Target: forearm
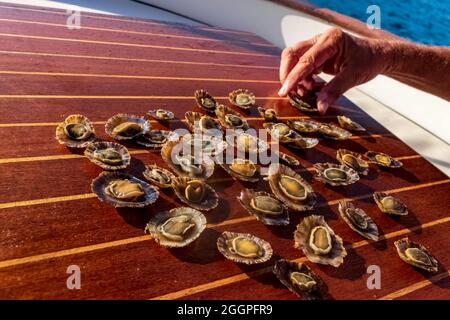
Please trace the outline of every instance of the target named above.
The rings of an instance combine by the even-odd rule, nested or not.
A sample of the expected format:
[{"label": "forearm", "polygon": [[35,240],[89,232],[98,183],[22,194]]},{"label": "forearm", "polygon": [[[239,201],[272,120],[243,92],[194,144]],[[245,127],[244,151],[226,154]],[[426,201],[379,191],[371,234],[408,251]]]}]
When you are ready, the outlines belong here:
[{"label": "forearm", "polygon": [[440,47],[420,45],[412,43],[399,41],[388,41],[384,49],[388,63],[387,67],[384,74],[409,85],[441,97],[450,101],[450,47]]}]

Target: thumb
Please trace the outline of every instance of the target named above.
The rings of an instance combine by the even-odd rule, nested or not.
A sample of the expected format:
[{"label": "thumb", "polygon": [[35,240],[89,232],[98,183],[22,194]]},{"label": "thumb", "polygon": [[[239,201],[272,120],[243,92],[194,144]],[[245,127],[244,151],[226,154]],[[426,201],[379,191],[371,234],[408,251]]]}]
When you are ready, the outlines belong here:
[{"label": "thumb", "polygon": [[346,68],[339,73],[323,87],[317,96],[317,106],[320,113],[324,114],[330,105],[334,103],[341,95],[354,86],[358,84],[355,78],[355,73],[350,68]]}]

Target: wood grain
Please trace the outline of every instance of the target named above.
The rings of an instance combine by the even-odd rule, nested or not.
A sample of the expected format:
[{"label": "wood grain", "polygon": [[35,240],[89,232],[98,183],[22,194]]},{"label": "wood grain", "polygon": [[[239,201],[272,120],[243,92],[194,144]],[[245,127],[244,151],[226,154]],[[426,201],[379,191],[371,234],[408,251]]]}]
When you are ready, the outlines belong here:
[{"label": "wood grain", "polygon": [[[186,111],[197,110],[192,93],[203,87],[226,104],[229,91],[244,86],[257,95],[257,105],[276,110],[284,119],[301,117],[336,123],[336,115],[346,114],[368,128],[368,133],[356,134],[352,139],[337,142],[324,140],[314,149],[302,151],[281,150],[301,160],[298,172],[308,180],[319,195],[318,203],[313,212],[324,216],[349,249],[345,264],[337,269],[316,265],[310,265],[328,284],[331,299],[358,298],[364,299],[425,297],[424,291],[437,298],[449,298],[448,282],[442,273],[450,268],[448,237],[450,194],[450,179],[344,97],[324,117],[301,113],[276,95],[278,84],[279,49],[252,34],[203,26],[197,27],[136,19],[89,14],[82,15],[84,29],[74,32],[65,29],[66,11],[0,3],[0,216],[0,299],[147,299],[151,298],[222,299],[296,299],[270,273],[275,258],[305,259],[301,252],[293,248],[292,234],[296,226],[307,213],[291,213],[291,225],[281,228],[264,226],[246,213],[235,198],[245,186],[268,191],[267,183],[254,185],[234,181],[219,167],[209,181],[220,195],[220,206],[207,214],[208,228],[189,248],[168,250],[157,245],[142,229],[154,213],[182,205],[171,191],[163,190],[156,204],[141,210],[117,210],[97,199],[90,189],[90,182],[102,171],[79,153],[73,153],[57,143],[54,137],[56,125],[70,114],[81,113],[93,120],[98,138],[110,140],[104,131],[104,122],[120,111],[144,116],[148,110],[160,107],[172,110],[177,118],[167,125],[152,121],[152,127],[173,129],[186,127],[182,120]],[[313,179],[312,165],[317,162],[335,162],[336,148],[345,148],[359,152],[370,150],[383,151],[402,160],[403,169],[389,170],[371,167],[371,173],[352,186],[337,188],[327,187]],[[270,241],[275,253],[274,259],[260,266],[240,266],[224,259],[214,246],[218,235],[224,230],[251,233]],[[406,265],[397,257],[392,242],[406,235],[430,248],[441,264],[440,274],[433,279]],[[384,237],[377,243],[369,243],[353,232],[338,218],[337,205],[339,200],[353,201],[376,221]],[[382,190],[394,193],[408,205],[411,214],[394,220],[380,212],[371,199],[372,192]],[[132,155],[132,167],[127,171],[141,178],[145,165],[155,163],[165,166],[158,153],[145,150],[134,144],[126,144]],[[378,263],[383,269],[383,288],[376,292],[367,290],[365,267]],[[66,268],[72,264],[80,265],[82,274],[82,290],[66,289]],[[262,121],[255,108],[246,113],[240,111],[254,128],[262,128]]]}]

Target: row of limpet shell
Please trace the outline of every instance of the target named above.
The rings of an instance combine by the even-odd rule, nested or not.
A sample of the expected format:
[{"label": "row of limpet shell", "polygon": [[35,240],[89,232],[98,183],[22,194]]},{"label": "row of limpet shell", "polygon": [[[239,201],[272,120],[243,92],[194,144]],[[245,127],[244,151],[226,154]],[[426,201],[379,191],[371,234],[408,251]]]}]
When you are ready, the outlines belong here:
[{"label": "row of limpet shell", "polygon": [[[256,102],[255,95],[247,89],[238,89],[229,93],[229,100],[231,104],[236,106],[242,109],[246,110],[254,106]],[[194,94],[195,99],[198,106],[202,109],[210,113],[215,113],[216,109],[219,105],[215,98],[205,90],[197,90]]]}]

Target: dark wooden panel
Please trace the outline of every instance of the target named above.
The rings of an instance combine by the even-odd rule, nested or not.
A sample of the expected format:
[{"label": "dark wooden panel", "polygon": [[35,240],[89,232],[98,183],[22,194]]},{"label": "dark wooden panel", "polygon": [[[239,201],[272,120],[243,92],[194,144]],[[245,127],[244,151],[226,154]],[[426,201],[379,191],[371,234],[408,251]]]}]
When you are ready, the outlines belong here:
[{"label": "dark wooden panel", "polygon": [[[83,26],[131,31],[117,32],[85,29],[71,34],[63,28],[1,20],[5,18],[61,24],[65,21],[64,11],[31,8],[24,10],[7,9],[0,5],[0,32],[22,34],[21,38],[0,35],[1,50],[27,52],[32,54],[0,53],[0,71],[16,71],[15,75],[1,73],[0,106],[0,222],[0,298],[149,298],[161,296],[177,298],[295,298],[269,274],[240,282],[224,281],[219,287],[210,282],[253,272],[270,265],[243,267],[225,260],[215,248],[216,237],[224,230],[255,233],[272,243],[276,257],[299,258],[303,254],[292,247],[292,233],[306,213],[291,215],[292,224],[283,228],[267,227],[249,217],[236,201],[239,190],[252,185],[233,181],[219,168],[210,181],[221,197],[220,207],[206,214],[210,226],[194,244],[182,250],[168,250],[160,247],[143,234],[144,225],[154,212],[181,205],[170,191],[164,191],[157,203],[143,210],[117,210],[99,201],[91,194],[90,182],[101,170],[86,159],[72,154],[54,140],[55,125],[71,113],[82,113],[95,122],[99,138],[109,139],[103,131],[103,122],[115,113],[126,112],[143,115],[150,108],[163,107],[173,110],[178,119],[169,125],[170,130],[184,126],[180,120],[188,110],[196,109],[192,95],[196,89],[205,88],[226,104],[228,92],[239,87],[247,87],[257,94],[259,105],[274,108],[284,117],[310,116],[297,111],[284,100],[276,98],[279,56],[265,56],[279,52],[254,35],[205,27],[196,27],[90,14],[83,15]],[[333,298],[378,298],[423,281],[424,277],[400,261],[393,250],[392,239],[374,244],[366,244],[337,217],[336,200],[351,197],[375,219],[383,233],[391,237],[406,233],[429,247],[439,259],[444,270],[449,269],[447,237],[450,185],[448,178],[349,101],[343,98],[320,121],[334,122],[337,114],[349,115],[368,128],[368,132],[348,141],[334,142],[323,140],[316,149],[299,152],[281,149],[299,158],[303,166],[302,173],[320,195],[315,214],[322,214],[347,244],[356,243],[358,248],[350,251],[345,264],[339,269],[313,266],[326,280]],[[406,157],[401,170],[373,169],[370,175],[354,185],[343,188],[329,188],[313,180],[308,168],[315,162],[334,161],[336,148],[345,148],[360,152],[371,150],[383,151],[397,157]],[[393,219],[381,213],[369,197],[374,190],[393,190],[408,206],[412,213],[399,219]],[[378,262],[383,269],[383,288],[380,292],[358,291],[365,283],[365,266]],[[76,263],[82,267],[82,291],[66,290],[66,267]],[[162,164],[157,152],[133,154],[133,164],[129,171],[140,176],[144,165],[155,162]],[[170,77],[163,80],[123,77],[55,76],[26,74],[29,72],[49,72]],[[260,129],[262,124],[255,109],[246,114],[252,126]],[[430,292],[440,298],[449,296],[448,292],[433,285]],[[193,288],[193,294],[203,285],[210,289],[190,296],[178,291]],[[137,34],[133,31],[174,35],[178,37]],[[173,46],[191,49],[187,51],[164,48]],[[259,183],[258,189],[267,191],[267,183]],[[183,61],[188,63],[158,62],[153,60]],[[179,78],[206,78],[211,80],[183,80]],[[256,80],[252,82],[229,81],[225,79]],[[138,146],[128,145],[132,151],[142,151]],[[180,37],[202,37],[206,39],[189,39]],[[64,98],[44,97],[61,94]],[[416,291],[419,297],[426,288]],[[413,290],[404,297],[415,295]],[[67,158],[49,160],[56,156]]]}]

